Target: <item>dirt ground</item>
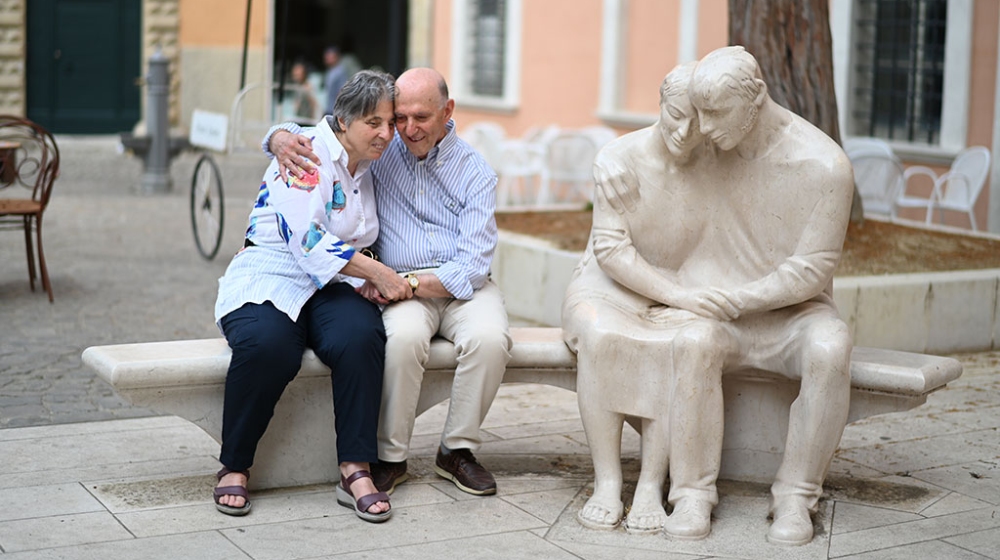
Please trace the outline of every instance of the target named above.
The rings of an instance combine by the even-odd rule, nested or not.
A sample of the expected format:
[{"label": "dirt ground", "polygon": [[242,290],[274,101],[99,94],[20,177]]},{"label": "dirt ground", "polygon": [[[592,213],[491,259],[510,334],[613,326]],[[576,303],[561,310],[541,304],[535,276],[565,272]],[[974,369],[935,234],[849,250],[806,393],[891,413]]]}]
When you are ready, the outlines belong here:
[{"label": "dirt ground", "polygon": [[[942,271],[993,268],[1000,268],[1000,240],[989,239],[928,230],[866,219],[862,224],[851,224],[848,230],[841,261],[836,272],[837,276],[858,276],[897,273]],[[542,238],[565,250],[580,251],[585,249],[591,226],[591,212],[586,211],[497,213],[497,221],[500,229]]]}]

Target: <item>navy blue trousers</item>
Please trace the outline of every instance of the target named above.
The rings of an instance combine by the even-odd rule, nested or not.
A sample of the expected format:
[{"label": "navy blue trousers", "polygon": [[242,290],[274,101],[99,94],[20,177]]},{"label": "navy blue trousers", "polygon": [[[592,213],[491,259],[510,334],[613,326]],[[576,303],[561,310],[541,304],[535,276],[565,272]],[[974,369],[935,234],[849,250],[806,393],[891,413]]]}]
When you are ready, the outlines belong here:
[{"label": "navy blue trousers", "polygon": [[306,304],[295,322],[268,302],[261,304],[248,303],[221,319],[222,329],[232,350],[232,357],[226,378],[220,463],[232,470],[241,471],[251,468],[258,443],[272,418],[275,406],[284,390],[300,369],[303,352],[306,347],[312,348],[319,359],[331,369],[338,461],[343,462],[377,462],[376,435],[382,387],[386,336],[379,308],[356,293],[349,284],[336,283],[319,290]]}]

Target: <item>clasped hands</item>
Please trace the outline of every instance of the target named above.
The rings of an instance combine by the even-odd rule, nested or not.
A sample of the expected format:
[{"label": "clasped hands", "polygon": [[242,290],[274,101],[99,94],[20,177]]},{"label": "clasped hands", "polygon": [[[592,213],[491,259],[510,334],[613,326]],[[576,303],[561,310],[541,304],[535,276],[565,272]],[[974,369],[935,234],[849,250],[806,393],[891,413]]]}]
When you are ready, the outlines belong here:
[{"label": "clasped hands", "polygon": [[403,277],[394,273],[380,274],[374,279],[367,280],[359,287],[355,291],[367,300],[380,305],[386,305],[416,297],[415,292]]},{"label": "clasped hands", "polygon": [[677,309],[681,309],[702,317],[725,322],[738,319],[745,309],[745,302],[737,293],[719,288],[710,287],[695,289],[683,289],[672,295],[671,301],[664,306],[652,309],[648,313],[650,319],[654,321],[664,320]]}]

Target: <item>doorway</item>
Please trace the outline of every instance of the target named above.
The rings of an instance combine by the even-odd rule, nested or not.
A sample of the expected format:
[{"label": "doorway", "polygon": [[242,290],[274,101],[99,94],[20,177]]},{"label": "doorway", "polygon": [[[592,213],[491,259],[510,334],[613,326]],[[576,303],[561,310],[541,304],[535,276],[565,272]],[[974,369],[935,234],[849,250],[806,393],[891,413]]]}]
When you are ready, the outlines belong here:
[{"label": "doorway", "polygon": [[[273,71],[274,81],[288,83],[293,62],[305,62],[315,86],[321,85],[324,72],[323,53],[328,46],[337,46],[341,52],[341,60],[352,69],[378,68],[397,77],[406,67],[408,0],[275,0],[274,54]],[[284,94],[279,93],[275,100],[279,104]]]},{"label": "doorway", "polygon": [[140,88],[137,81],[141,74],[141,0],[31,0],[27,5],[26,99],[27,117],[56,133],[97,134],[130,130],[140,119]]}]

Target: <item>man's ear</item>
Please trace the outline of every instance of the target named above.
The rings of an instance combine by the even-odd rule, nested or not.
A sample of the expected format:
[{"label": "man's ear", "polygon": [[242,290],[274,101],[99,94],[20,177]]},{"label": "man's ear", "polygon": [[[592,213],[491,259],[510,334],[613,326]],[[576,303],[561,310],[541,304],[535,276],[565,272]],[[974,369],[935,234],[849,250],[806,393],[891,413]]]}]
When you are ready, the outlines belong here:
[{"label": "man's ear", "polygon": [[454,111],[455,103],[453,99],[448,99],[446,103],[444,108],[445,112],[445,121],[450,120]]},{"label": "man's ear", "polygon": [[768,94],[767,84],[761,79],[755,77],[754,81],[759,89],[758,93],[754,100],[755,105],[759,107],[762,106],[763,103]]}]

